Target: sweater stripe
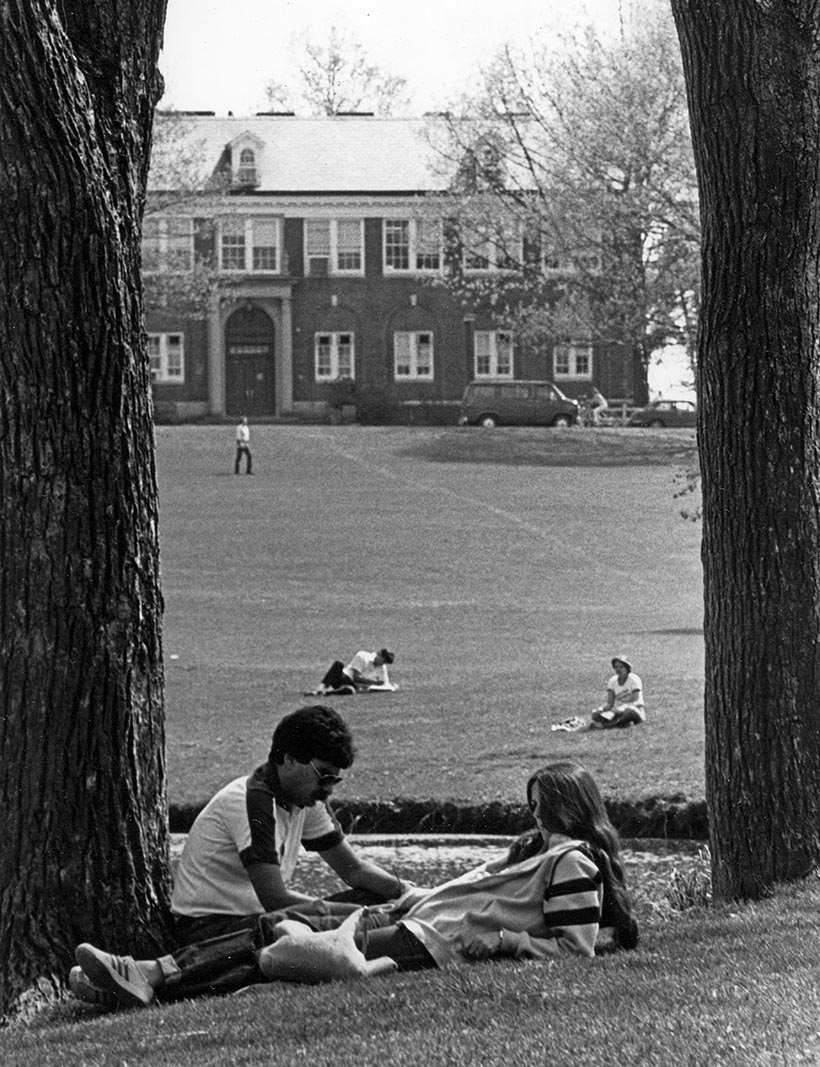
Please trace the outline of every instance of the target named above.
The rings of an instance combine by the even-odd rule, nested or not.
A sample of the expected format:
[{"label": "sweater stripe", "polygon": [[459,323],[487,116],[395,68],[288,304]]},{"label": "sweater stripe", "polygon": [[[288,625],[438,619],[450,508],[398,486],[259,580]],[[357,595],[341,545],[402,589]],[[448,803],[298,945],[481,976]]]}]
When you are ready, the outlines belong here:
[{"label": "sweater stripe", "polygon": [[546,913],[544,917],[544,924],[548,927],[563,927],[598,924],[600,919],[600,908],[596,905],[587,907]]},{"label": "sweater stripe", "polygon": [[545,895],[545,899],[549,899],[556,896],[563,896],[586,892],[595,892],[601,881],[600,875],[598,878],[580,877],[575,879],[571,879],[549,887]]},{"label": "sweater stripe", "polygon": [[[552,932],[559,928],[565,929],[582,926],[597,926],[600,921],[601,910],[599,888],[602,879],[600,873],[597,869],[587,874],[579,872],[576,867],[575,876],[548,885],[545,891],[543,908],[545,927]],[[567,857],[576,857],[577,853],[566,853]]]}]

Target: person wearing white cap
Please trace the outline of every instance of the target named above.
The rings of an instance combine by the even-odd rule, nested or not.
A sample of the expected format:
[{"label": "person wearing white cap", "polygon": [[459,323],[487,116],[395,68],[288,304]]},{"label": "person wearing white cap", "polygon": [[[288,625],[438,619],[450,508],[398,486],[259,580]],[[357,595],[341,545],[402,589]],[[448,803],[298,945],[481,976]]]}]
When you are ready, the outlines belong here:
[{"label": "person wearing white cap", "polygon": [[607,681],[607,696],[606,703],[592,712],[589,729],[621,728],[645,722],[646,717],[644,702],[642,680],[633,670],[630,660],[626,656],[619,655],[612,658],[611,662],[616,673]]}]

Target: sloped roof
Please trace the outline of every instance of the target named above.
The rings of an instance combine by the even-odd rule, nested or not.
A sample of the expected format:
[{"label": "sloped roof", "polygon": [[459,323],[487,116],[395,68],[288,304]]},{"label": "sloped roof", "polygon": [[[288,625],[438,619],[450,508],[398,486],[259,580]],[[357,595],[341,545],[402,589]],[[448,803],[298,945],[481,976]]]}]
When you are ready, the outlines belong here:
[{"label": "sloped roof", "polygon": [[[430,119],[390,119],[356,116],[301,118],[281,115],[219,116],[185,113],[172,117],[174,145],[202,160],[203,173],[212,174],[230,146],[239,144],[246,133],[260,142],[257,161],[258,184],[255,191],[276,193],[369,192],[380,193],[441,190],[447,183],[443,177],[441,160],[429,143]],[[162,188],[160,174],[154,173],[150,185]]]}]

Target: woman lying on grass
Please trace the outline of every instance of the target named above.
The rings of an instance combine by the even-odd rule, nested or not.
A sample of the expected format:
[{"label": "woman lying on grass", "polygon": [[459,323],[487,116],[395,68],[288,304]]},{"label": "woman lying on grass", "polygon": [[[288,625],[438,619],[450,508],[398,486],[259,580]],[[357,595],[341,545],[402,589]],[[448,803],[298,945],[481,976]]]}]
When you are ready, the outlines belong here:
[{"label": "woman lying on grass", "polygon": [[[527,799],[538,829],[518,839],[503,859],[487,863],[434,889],[413,888],[396,902],[365,910],[355,941],[368,961],[390,957],[402,972],[447,966],[460,961],[496,958],[545,959],[568,955],[594,956],[600,927],[612,927],[615,947],[634,948],[638,935],[621,863],[618,835],[609,820],[597,785],[585,769],[568,761],[547,766],[534,774],[527,784]],[[334,929],[343,921],[338,915],[330,916],[322,900],[314,905],[261,915],[255,928],[186,946],[163,958],[141,961],[111,955],[87,944],[79,945],[69,983],[76,996],[92,1002],[144,1006],[158,995],[175,999],[205,992],[228,992],[265,979],[265,947],[273,944],[283,931],[276,929],[285,918],[297,919],[316,931]]]}]

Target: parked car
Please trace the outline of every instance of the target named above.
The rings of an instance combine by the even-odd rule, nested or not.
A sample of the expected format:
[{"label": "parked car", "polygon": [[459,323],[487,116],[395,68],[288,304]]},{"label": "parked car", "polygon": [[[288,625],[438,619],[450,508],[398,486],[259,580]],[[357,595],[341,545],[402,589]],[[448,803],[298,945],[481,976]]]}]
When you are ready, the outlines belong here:
[{"label": "parked car", "polygon": [[692,401],[678,400],[656,400],[639,411],[632,414],[627,425],[638,427],[680,427],[687,428],[696,426],[696,406]]},{"label": "parked car", "polygon": [[549,426],[571,426],[577,422],[579,407],[577,402],[568,398],[553,383],[544,381],[513,380],[500,382],[473,382],[467,385],[462,398],[459,424],[492,427],[499,425]]}]

